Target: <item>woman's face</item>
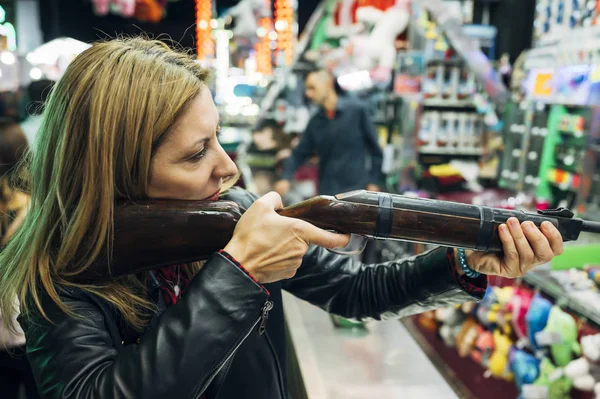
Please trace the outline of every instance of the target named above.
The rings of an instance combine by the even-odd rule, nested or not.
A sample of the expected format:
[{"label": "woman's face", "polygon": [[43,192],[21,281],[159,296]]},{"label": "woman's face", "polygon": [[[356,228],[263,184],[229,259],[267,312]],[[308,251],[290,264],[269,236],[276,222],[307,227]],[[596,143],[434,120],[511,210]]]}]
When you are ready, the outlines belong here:
[{"label": "woman's face", "polygon": [[217,199],[224,180],[236,174],[237,168],[235,164],[229,157],[219,143],[217,137],[219,122],[219,116],[209,90],[205,87],[202,92],[192,103],[190,107],[183,115],[156,150],[151,162],[151,167],[148,191],[148,196],[152,198],[161,198],[190,200]]}]

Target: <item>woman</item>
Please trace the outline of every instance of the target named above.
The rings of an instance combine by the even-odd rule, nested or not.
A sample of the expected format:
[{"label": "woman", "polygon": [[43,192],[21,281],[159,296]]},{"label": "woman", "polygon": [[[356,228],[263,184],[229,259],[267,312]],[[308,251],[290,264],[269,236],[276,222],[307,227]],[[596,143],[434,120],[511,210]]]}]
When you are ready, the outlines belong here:
[{"label": "woman", "polygon": [[[21,158],[26,152],[28,147],[26,137],[18,124],[9,120],[0,121],[0,247],[4,246],[21,224],[27,212],[29,201],[29,197],[25,194],[12,188],[8,181],[12,172]],[[25,336],[21,330],[10,331],[0,324],[0,394],[3,398],[14,399],[18,398],[21,386],[25,387],[27,399],[37,398],[37,392],[36,385],[25,355]],[[4,315],[0,311],[0,323]],[[17,314],[8,314],[14,319]]]},{"label": "woman", "polygon": [[[414,258],[376,265],[363,265],[318,247],[344,247],[350,238],[324,231],[305,222],[278,216],[281,200],[274,192],[256,200],[244,191],[231,189],[224,198],[235,200],[248,209],[239,222],[230,242],[201,266],[193,264],[122,278],[103,285],[77,285],[70,279],[85,269],[106,246],[111,234],[115,198],[217,199],[237,170],[217,141],[219,117],[205,82],[209,76],[190,56],[172,51],[159,42],[136,38],[98,43],[75,58],[51,93],[29,171],[32,205],[26,220],[0,256],[0,301],[2,313],[12,312],[11,299],[17,294],[22,304],[19,320],[27,337],[27,352],[41,395],[46,398],[287,398],[283,315],[281,303],[282,288],[327,310],[352,319],[395,317],[483,297],[487,277],[468,278],[455,267],[454,250],[442,248]],[[517,222],[501,228],[506,258],[490,254],[470,254],[468,260],[472,270],[515,277],[562,251],[562,240],[551,224],[541,230]]]}]

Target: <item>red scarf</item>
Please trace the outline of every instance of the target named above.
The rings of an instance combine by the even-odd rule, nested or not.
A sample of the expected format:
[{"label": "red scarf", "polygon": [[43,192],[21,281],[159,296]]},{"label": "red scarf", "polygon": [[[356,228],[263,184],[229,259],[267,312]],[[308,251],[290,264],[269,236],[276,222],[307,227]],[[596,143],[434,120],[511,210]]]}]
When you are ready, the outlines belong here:
[{"label": "red scarf", "polygon": [[187,265],[175,265],[167,267],[158,270],[157,277],[160,283],[160,289],[166,304],[168,306],[172,305],[178,302],[187,288],[190,282],[189,278],[187,276]]}]

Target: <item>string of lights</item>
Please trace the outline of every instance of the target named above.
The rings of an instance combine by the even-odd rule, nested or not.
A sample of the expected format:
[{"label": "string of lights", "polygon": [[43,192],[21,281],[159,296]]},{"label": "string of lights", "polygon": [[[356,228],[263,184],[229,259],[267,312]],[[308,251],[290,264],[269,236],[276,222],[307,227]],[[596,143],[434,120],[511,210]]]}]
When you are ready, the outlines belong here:
[{"label": "string of lights", "polygon": [[196,37],[197,59],[200,60],[204,60],[205,58],[214,54],[214,43],[212,39],[212,28],[211,24],[212,12],[212,0],[195,0],[196,22]]},{"label": "string of lights", "polygon": [[275,26],[277,37],[277,42],[276,59],[280,60],[283,64],[287,66],[291,64],[293,59],[293,49],[294,45],[292,27],[293,29],[294,18],[292,4],[292,0],[275,0]]},{"label": "string of lights", "polygon": [[[273,69],[271,41],[273,29],[271,15],[267,15],[259,19],[258,24],[257,35],[259,39],[255,46],[257,72],[268,76],[272,75]],[[267,10],[271,10],[271,5],[270,0],[265,0]]]}]

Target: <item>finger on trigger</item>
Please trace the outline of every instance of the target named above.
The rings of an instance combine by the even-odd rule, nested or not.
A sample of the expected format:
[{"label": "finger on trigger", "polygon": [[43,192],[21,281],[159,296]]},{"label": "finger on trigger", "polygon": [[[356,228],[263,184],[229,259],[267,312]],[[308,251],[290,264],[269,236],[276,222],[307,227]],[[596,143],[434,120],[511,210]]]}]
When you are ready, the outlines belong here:
[{"label": "finger on trigger", "polygon": [[563,240],[562,236],[558,229],[551,223],[546,221],[542,223],[541,228],[542,233],[548,238],[549,243],[554,255],[558,255],[562,254],[564,249]]},{"label": "finger on trigger", "polygon": [[346,234],[338,234],[323,230],[307,222],[303,223],[303,235],[305,239],[309,244],[311,243],[329,249],[340,248],[344,248],[350,243],[350,235]]}]

